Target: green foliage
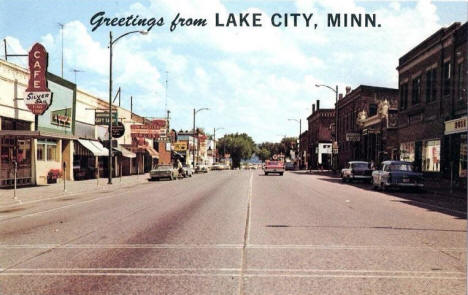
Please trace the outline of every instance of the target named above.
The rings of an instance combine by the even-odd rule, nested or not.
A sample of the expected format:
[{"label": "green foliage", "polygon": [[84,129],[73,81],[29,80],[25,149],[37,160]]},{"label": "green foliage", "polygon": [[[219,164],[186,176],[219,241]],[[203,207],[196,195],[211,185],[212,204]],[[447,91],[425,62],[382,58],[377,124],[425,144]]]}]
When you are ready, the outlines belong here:
[{"label": "green foliage", "polygon": [[241,160],[249,159],[256,150],[255,144],[251,137],[244,133],[237,133],[233,134],[227,134],[220,138],[217,145],[218,152],[222,155],[226,154],[230,154],[232,160],[232,164],[234,168],[240,167]]},{"label": "green foliage", "polygon": [[262,162],[266,160],[270,159],[271,155],[272,156],[270,151],[268,149],[264,148],[258,148],[256,152],[256,154]]},{"label": "green foliage", "polygon": [[[280,143],[265,142],[258,145],[258,149],[259,151],[263,150],[263,149],[268,151],[269,152],[269,156],[265,159],[268,159],[275,154],[283,154],[287,157],[289,157],[290,153],[291,150],[295,150],[297,145],[297,137],[286,137],[282,139]],[[262,161],[264,161],[265,160],[258,154],[257,154]]]}]

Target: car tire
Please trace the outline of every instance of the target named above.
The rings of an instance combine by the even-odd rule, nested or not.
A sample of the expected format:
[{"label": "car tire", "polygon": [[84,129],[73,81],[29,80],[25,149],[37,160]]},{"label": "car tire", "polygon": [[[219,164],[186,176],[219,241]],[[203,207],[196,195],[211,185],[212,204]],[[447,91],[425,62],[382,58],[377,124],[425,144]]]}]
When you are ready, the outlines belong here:
[{"label": "car tire", "polygon": [[283,176],[283,173],[279,173],[280,176]]},{"label": "car tire", "polygon": [[268,176],[268,174],[269,173],[265,172],[265,176]]},{"label": "car tire", "polygon": [[387,189],[383,182],[382,182],[380,186],[382,192],[383,191],[387,191]]}]

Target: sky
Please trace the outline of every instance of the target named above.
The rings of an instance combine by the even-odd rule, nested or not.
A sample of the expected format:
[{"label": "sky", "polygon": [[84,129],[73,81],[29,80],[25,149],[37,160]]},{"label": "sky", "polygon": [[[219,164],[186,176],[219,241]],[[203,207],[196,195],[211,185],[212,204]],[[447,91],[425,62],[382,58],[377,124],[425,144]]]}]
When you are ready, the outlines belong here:
[{"label": "sky", "polygon": [[[135,16],[158,19],[163,18],[164,25],[152,27],[147,35],[132,34],[122,38],[113,45],[113,90],[121,86],[122,107],[130,109],[130,96],[134,97],[134,111],[140,115],[150,117],[164,117],[167,109],[171,110],[171,128],[187,130],[192,128],[193,108],[210,108],[197,114],[197,127],[201,127],[211,134],[215,127],[217,139],[225,133],[246,132],[258,143],[266,141],[278,141],[284,136],[298,136],[299,122],[287,119],[302,120],[302,131],[307,129],[307,118],[311,113],[311,107],[319,98],[321,108],[333,108],[336,94],[324,87],[317,88],[314,84],[338,85],[340,92],[344,92],[346,86],[368,85],[397,88],[398,74],[396,70],[399,58],[437,30],[453,23],[467,21],[468,2],[394,1],[358,1],[296,0],[292,1],[200,0],[162,0],[118,1],[72,0],[66,1],[0,0],[0,37],[7,40],[7,53],[26,54],[35,42],[43,44],[49,53],[49,72],[61,75],[62,32],[63,38],[64,78],[75,83],[75,69],[77,87],[108,101],[109,65],[109,30],[115,37],[134,30],[147,30],[149,26],[100,26],[94,30],[90,20],[96,13],[103,11],[108,18]],[[334,28],[326,26],[328,13],[374,13],[379,27],[360,27]],[[179,12],[182,18],[206,19],[207,23],[205,27],[178,27],[171,32],[170,24]],[[288,26],[272,27],[270,19],[276,13],[288,16]],[[239,26],[239,13],[249,13],[247,20],[250,26]],[[261,14],[261,27],[253,27],[252,16],[255,12]],[[26,57],[10,57],[9,61],[26,66]],[[235,16],[238,26],[226,26],[229,14]],[[291,13],[301,13],[297,26],[293,26]],[[311,15],[309,28],[302,14]],[[222,26],[216,26],[215,17],[217,13]],[[0,58],[3,58],[3,43]]]}]

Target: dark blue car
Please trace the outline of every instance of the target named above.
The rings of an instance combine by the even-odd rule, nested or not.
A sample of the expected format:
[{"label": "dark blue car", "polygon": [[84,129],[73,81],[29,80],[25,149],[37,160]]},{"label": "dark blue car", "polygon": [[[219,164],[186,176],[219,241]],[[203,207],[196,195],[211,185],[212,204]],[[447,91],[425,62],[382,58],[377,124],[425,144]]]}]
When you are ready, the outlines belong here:
[{"label": "dark blue car", "polygon": [[375,189],[379,188],[385,190],[388,188],[412,188],[420,190],[424,188],[423,178],[423,174],[419,172],[415,172],[413,166],[411,162],[401,161],[383,161],[381,170],[377,170],[372,173],[372,184]]}]

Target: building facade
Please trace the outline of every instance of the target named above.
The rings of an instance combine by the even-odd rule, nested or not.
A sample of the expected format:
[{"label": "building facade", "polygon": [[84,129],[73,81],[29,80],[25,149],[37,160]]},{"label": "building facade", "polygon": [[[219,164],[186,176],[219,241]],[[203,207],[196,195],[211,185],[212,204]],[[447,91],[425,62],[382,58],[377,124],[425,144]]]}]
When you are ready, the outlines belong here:
[{"label": "building facade", "polygon": [[450,26],[439,30],[418,45],[400,58],[398,67],[400,96],[398,121],[400,144],[399,148],[400,159],[414,162],[416,169],[424,172],[426,176],[451,178],[461,185],[466,185],[467,97],[466,83],[467,79],[467,24],[454,23]]},{"label": "building facade", "polygon": [[[397,129],[394,122],[396,119],[396,112],[395,105],[398,99],[398,89],[361,85],[352,91],[350,87],[346,87],[346,93],[344,96],[340,93],[338,102],[336,106],[338,116],[337,121],[337,137],[339,156],[339,169],[343,168],[349,160],[362,160],[373,161],[378,163],[385,159],[395,157],[392,152],[396,153],[395,147],[398,141],[396,131],[392,133],[391,129]],[[386,122],[390,122],[389,129]]]},{"label": "building facade", "polygon": [[335,109],[320,109],[320,100],[317,100],[315,105],[314,103],[312,107],[312,114],[307,118],[308,122],[309,138],[309,164],[310,169],[331,169],[332,165],[332,127],[335,122]]}]

